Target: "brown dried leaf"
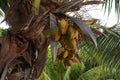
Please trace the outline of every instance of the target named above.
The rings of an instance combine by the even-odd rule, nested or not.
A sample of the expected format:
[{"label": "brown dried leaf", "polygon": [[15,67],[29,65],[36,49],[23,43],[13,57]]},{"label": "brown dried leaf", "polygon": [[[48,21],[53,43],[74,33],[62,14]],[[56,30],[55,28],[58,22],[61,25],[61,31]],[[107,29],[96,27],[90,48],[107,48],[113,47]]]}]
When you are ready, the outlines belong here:
[{"label": "brown dried leaf", "polygon": [[[34,39],[38,37],[40,35],[44,28],[44,29],[47,22],[46,19],[43,19],[47,14],[49,12],[49,10],[43,13],[41,16],[36,16],[28,23],[29,25],[27,26],[27,29],[24,30],[21,33],[22,36],[25,37],[25,38],[30,40],[30,39]],[[42,19],[43,19],[43,20]],[[41,21],[42,20],[42,21]]]},{"label": "brown dried leaf", "polygon": [[[0,64],[1,62],[0,71],[0,75],[1,79],[4,79],[4,76],[6,73],[6,68],[8,65],[7,63],[5,68],[5,65],[5,63],[3,63],[4,58],[7,53],[8,53],[10,45],[9,35],[7,34],[6,34],[3,39],[2,44],[0,55]],[[4,71],[3,69],[4,67],[5,69]],[[3,71],[3,75],[2,73]]]},{"label": "brown dried leaf", "polygon": [[[2,57],[0,59],[1,66],[0,67],[0,72],[2,76],[0,77],[4,78],[7,70],[8,68],[8,64],[9,66],[11,62],[16,58],[20,56],[20,53],[24,53],[26,50],[28,46],[28,43],[25,41],[27,40],[25,40],[21,38],[21,39],[20,41],[20,38],[19,38],[15,36],[9,35],[11,34],[6,33],[5,37],[4,36],[3,41],[5,39],[5,41],[2,45],[1,51],[1,55]],[[16,61],[16,64],[11,65],[13,66],[13,67],[20,62],[17,63]],[[22,44],[22,45],[18,43],[17,42],[23,43]],[[7,43],[9,44],[6,44]]]},{"label": "brown dried leaf", "polygon": [[3,37],[0,37],[0,46],[2,43]]},{"label": "brown dried leaf", "polygon": [[21,54],[25,53],[26,49],[27,51],[28,45],[28,41],[21,36],[19,35],[17,35],[15,39],[17,46],[16,50],[17,48],[16,53]]},{"label": "brown dried leaf", "polygon": [[9,80],[21,80],[24,76],[25,75],[24,72],[20,71],[22,72],[19,72],[12,74],[7,75],[8,79]]},{"label": "brown dried leaf", "polygon": [[70,2],[59,8],[54,12],[58,12],[62,13],[69,10],[74,6],[78,4],[83,2],[85,0],[74,0]]},{"label": "brown dried leaf", "polygon": [[10,36],[6,33],[4,37],[3,37],[1,50],[0,53],[0,62],[2,60],[5,55],[6,55],[8,50],[9,50],[10,44]]},{"label": "brown dried leaf", "polygon": [[35,62],[34,66],[33,77],[32,75],[33,79],[37,79],[40,75],[41,74],[45,64],[47,56],[47,52],[48,42],[49,42],[47,38],[46,37],[44,44],[40,46],[42,47],[37,49],[39,50],[37,50],[38,52],[38,56]]},{"label": "brown dried leaf", "polygon": [[71,11],[77,11],[82,7],[88,5],[93,5],[102,4],[106,3],[103,1],[87,1],[80,3],[74,6],[69,10],[67,10],[68,12]]},{"label": "brown dried leaf", "polygon": [[[19,0],[15,1],[17,0],[13,0],[9,1],[8,5],[9,3],[9,8],[7,10],[5,14],[6,18],[5,19],[8,23],[8,24],[13,26],[11,27],[18,27],[15,29],[23,27],[21,26],[17,26],[18,24],[22,24],[22,25],[26,23],[27,22],[29,18],[31,13],[32,13],[31,9],[32,9],[31,6],[32,8],[32,4],[28,3],[31,1],[29,0],[23,1]],[[30,10],[28,10],[28,6],[31,8]],[[28,4],[30,5],[26,5],[27,4]]]},{"label": "brown dried leaf", "polygon": [[0,77],[0,80],[5,80],[6,72],[7,74],[9,64],[6,64],[4,69]]},{"label": "brown dried leaf", "polygon": [[26,31],[22,32],[22,34],[25,38],[31,40],[29,39],[34,39],[38,37],[41,33],[43,30],[45,26],[40,24],[36,24],[36,25],[29,28],[29,31]]},{"label": "brown dried leaf", "polygon": [[17,59],[15,59],[9,64],[8,73],[9,74],[12,72],[16,65],[22,64],[23,62]]},{"label": "brown dried leaf", "polygon": [[13,80],[14,79],[13,75],[17,73],[18,74],[19,72],[19,75],[14,76],[20,80],[24,78],[26,80],[28,79],[31,72],[30,70],[32,70],[32,69],[26,62],[23,58],[24,57],[19,56],[21,57],[18,57],[11,62],[8,69],[6,76],[9,78],[12,78],[13,76]]},{"label": "brown dried leaf", "polygon": [[98,30],[94,28],[90,27],[93,32],[94,33],[101,36],[107,37],[108,36]]},{"label": "brown dried leaf", "polygon": [[[17,53],[16,55],[16,46],[17,48],[16,42],[15,42],[13,37],[11,37],[10,40],[9,44],[7,45],[10,46],[7,50],[7,51],[4,52],[6,53],[2,52],[1,54],[6,54],[1,58],[0,63],[1,63],[0,70],[1,75],[3,72],[5,67],[10,64],[11,61],[15,59],[18,55]],[[1,51],[4,50],[2,47]],[[9,39],[8,38],[8,40],[9,40]],[[4,45],[4,44],[3,43],[3,45]]]},{"label": "brown dried leaf", "polygon": [[82,6],[87,5],[93,5],[102,4],[106,3],[103,1],[87,1],[83,3],[82,2]]},{"label": "brown dried leaf", "polygon": [[60,5],[56,3],[51,0],[41,0],[41,3],[39,9],[39,15],[43,14],[45,11],[50,10],[52,10],[49,12],[53,12],[58,8],[59,8]]},{"label": "brown dried leaf", "polygon": [[31,63],[32,59],[31,61],[31,55],[27,52],[26,52],[22,54],[22,56],[29,65],[30,66],[32,66],[32,61]]}]

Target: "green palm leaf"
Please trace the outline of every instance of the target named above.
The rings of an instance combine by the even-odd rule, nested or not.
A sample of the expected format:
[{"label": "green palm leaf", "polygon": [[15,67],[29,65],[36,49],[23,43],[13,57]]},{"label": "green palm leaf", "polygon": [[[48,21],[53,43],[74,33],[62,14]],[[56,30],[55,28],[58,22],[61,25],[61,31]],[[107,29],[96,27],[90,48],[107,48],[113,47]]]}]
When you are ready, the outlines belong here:
[{"label": "green palm leaf", "polygon": [[51,80],[49,76],[44,72],[42,72],[41,76],[37,79],[39,80]]},{"label": "green palm leaf", "polygon": [[106,75],[106,73],[102,68],[102,66],[98,66],[98,67],[93,68],[87,71],[81,75],[80,76],[78,79],[79,80],[97,80],[101,77]]},{"label": "green palm leaf", "polygon": [[[119,66],[120,68],[120,57],[119,59],[120,55],[119,53],[120,51],[120,35],[118,35],[115,33],[109,30],[108,31],[107,29],[106,34],[108,37],[99,37],[97,38],[98,44],[98,49],[96,49],[94,45],[92,43],[88,42],[87,42],[84,44],[82,44],[86,46],[82,47],[81,54],[79,55],[86,55],[84,54],[88,55],[85,57],[85,56],[83,57],[87,59],[83,61],[85,62],[89,62],[89,64],[88,65],[92,65],[93,63],[93,66],[91,66],[93,67],[89,66],[90,67],[86,70],[90,70],[88,69],[93,68],[95,66],[103,65],[105,67],[103,68],[108,68],[111,73],[110,73],[112,77],[113,75],[114,79],[119,77],[118,72],[120,70]],[[84,64],[86,65],[88,64]]]}]

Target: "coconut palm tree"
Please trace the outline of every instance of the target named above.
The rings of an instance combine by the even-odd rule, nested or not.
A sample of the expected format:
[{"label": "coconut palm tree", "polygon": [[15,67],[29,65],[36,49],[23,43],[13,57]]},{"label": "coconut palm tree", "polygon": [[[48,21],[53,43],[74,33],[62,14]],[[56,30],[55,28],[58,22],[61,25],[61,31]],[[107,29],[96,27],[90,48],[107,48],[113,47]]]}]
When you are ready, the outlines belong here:
[{"label": "coconut palm tree", "polygon": [[[27,80],[30,79],[34,80],[38,78],[42,71],[44,67],[46,61],[47,55],[47,49],[50,42],[51,46],[51,49],[53,61],[59,60],[64,62],[65,67],[68,67],[72,65],[72,63],[80,62],[80,58],[78,56],[77,52],[77,48],[76,46],[79,41],[83,41],[83,39],[86,40],[84,39],[91,40],[97,47],[97,43],[96,38],[94,35],[94,33],[101,35],[104,35],[97,30],[92,28],[91,28],[82,21],[81,16],[80,18],[72,17],[66,14],[67,12],[78,11],[81,7],[85,5],[97,4],[101,4],[105,3],[101,1],[96,1],[76,0],[60,0],[62,1],[56,0],[6,0],[1,0],[0,2],[0,6],[2,10],[5,14],[5,19],[3,20],[8,23],[10,27],[5,34],[2,39],[0,57],[0,64],[1,62],[0,71],[0,76],[1,80],[6,80],[4,79],[13,80],[19,80],[23,79]],[[64,51],[59,53],[59,49]],[[107,58],[106,56],[105,59]]]}]

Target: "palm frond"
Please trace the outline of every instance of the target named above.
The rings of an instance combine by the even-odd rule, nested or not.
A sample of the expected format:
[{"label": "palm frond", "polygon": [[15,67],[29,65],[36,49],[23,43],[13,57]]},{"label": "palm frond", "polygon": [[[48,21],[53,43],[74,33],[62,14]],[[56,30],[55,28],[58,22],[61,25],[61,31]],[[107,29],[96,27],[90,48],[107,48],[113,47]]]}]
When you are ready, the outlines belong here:
[{"label": "palm frond", "polygon": [[119,35],[120,35],[120,23],[113,25],[110,29]]},{"label": "palm frond", "polygon": [[47,80],[51,80],[49,76],[43,71],[41,75],[38,79],[39,80],[44,80],[42,79]]},{"label": "palm frond", "polygon": [[[80,75],[78,80],[97,80],[101,77],[106,75],[106,74],[102,68],[102,66],[98,66],[98,67],[93,68],[87,71],[81,75]],[[94,76],[94,77],[93,78],[93,76]]]},{"label": "palm frond", "polygon": [[0,12],[0,17],[3,16],[3,13],[1,9]]},{"label": "palm frond", "polygon": [[118,20],[119,22],[120,17],[119,13],[120,15],[120,1],[118,0],[103,0],[107,3],[102,5],[104,5],[105,12],[108,12],[108,16],[111,12],[112,7],[114,10],[115,8],[116,17]]},{"label": "palm frond", "polygon": [[85,68],[84,64],[82,63],[77,63],[73,64],[70,68],[69,66],[66,71],[64,73],[63,80],[77,80],[80,75],[84,72]]},{"label": "palm frond", "polygon": [[69,76],[71,71],[71,67],[69,67],[66,72],[64,78],[64,80],[70,80],[70,76]]},{"label": "palm frond", "polygon": [[[116,74],[118,72],[115,70],[119,70],[120,65],[119,61],[120,63],[120,57],[119,59],[120,55],[119,53],[120,51],[120,35],[118,35],[115,33],[111,31],[110,33],[110,31],[106,31],[106,33],[107,37],[99,37],[97,38],[98,44],[98,48],[96,49],[94,45],[92,43],[88,42],[84,44],[82,44],[86,46],[82,47],[81,51],[83,50],[84,52],[83,54],[82,51],[80,55],[85,54],[85,52],[88,56],[87,55],[86,59],[87,57],[86,62],[90,61],[90,65],[92,63],[94,63],[94,66],[104,65],[103,66],[110,69],[112,76],[116,76],[112,74]],[[91,62],[90,60],[91,58]],[[116,77],[118,77],[117,75]]]},{"label": "palm frond", "polygon": [[114,80],[119,79],[118,77],[116,78],[114,74],[116,73],[111,73],[110,69],[108,68],[105,69],[102,65],[100,66],[98,66],[94,67],[89,70],[85,72],[81,75],[79,76],[78,80],[90,80],[88,79],[93,80],[110,80],[108,79],[112,80],[110,79]]},{"label": "palm frond", "polygon": [[71,66],[70,73],[69,78],[70,76],[70,80],[78,80],[78,77],[84,73],[86,65],[85,67],[84,63],[80,62],[82,63],[76,63]]}]

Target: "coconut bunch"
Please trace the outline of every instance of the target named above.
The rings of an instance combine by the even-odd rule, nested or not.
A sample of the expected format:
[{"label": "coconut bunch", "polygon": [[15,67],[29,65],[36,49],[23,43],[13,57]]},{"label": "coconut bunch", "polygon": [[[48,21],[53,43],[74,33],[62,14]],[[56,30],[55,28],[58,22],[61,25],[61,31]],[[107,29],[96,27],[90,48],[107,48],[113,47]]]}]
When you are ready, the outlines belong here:
[{"label": "coconut bunch", "polygon": [[[50,43],[51,47],[51,49],[53,60],[54,61],[61,60],[63,61],[65,66],[70,66],[74,63],[80,61],[77,52],[77,46],[78,42],[86,36],[87,37],[97,46],[97,43],[96,38],[91,28],[81,20],[77,18],[66,15],[66,12],[71,11],[75,11],[79,10],[82,6],[87,5],[96,4],[100,4],[104,2],[100,1],[91,2],[91,1],[86,2],[83,0],[60,0],[62,1],[56,0],[0,0],[0,6],[3,11],[4,11],[5,15],[5,17],[4,21],[6,21],[10,27],[6,32],[4,36],[0,39],[2,40],[0,48],[0,64],[1,62],[0,71],[0,79],[3,80],[27,80],[32,79],[30,80],[35,80],[39,77],[43,70],[47,57],[47,49]],[[100,34],[101,34],[98,30],[94,30],[95,33]]]},{"label": "coconut bunch", "polygon": [[58,41],[59,42],[61,46],[58,48],[57,53],[57,59],[62,60],[63,60],[63,61],[66,67],[67,66],[71,66],[73,62],[79,62],[79,60],[77,56],[76,57],[77,53],[77,48],[78,36],[82,34],[79,34],[78,29],[71,23],[73,22],[71,22],[66,18],[67,19],[63,18],[62,18],[58,20],[58,27],[55,27],[52,32],[52,38],[54,41]]}]

